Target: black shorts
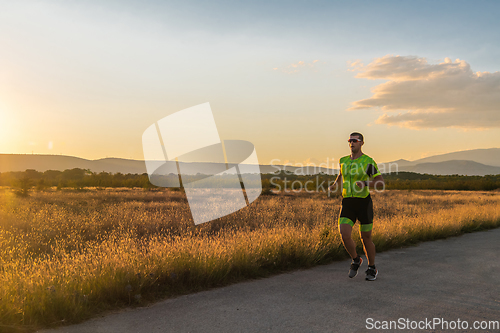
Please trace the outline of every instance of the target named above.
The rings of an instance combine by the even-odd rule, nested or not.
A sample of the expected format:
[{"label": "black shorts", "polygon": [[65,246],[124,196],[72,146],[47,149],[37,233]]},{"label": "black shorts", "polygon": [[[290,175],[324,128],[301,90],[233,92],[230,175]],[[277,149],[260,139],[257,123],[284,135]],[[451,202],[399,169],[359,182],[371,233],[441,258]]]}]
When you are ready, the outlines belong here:
[{"label": "black shorts", "polygon": [[357,220],[361,221],[360,222],[360,231],[368,231],[372,230],[373,222],[373,204],[370,194],[366,198],[362,198],[350,197],[342,199],[342,207],[339,219],[339,226],[344,223],[353,226]]}]

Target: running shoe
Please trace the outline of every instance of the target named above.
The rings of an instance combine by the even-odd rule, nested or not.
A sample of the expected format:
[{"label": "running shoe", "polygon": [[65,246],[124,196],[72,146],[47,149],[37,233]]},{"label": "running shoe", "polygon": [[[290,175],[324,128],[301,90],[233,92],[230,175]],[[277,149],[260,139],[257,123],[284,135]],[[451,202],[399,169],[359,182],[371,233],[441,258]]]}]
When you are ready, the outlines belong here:
[{"label": "running shoe", "polygon": [[355,262],[355,260],[352,260],[350,268],[349,275],[350,278],[355,278],[353,277],[357,276],[358,270],[361,265],[363,261],[363,260],[360,256],[359,261],[360,262]]},{"label": "running shoe", "polygon": [[375,281],[378,274],[378,270],[375,268],[368,267],[368,269],[366,271],[366,280],[371,281]]}]

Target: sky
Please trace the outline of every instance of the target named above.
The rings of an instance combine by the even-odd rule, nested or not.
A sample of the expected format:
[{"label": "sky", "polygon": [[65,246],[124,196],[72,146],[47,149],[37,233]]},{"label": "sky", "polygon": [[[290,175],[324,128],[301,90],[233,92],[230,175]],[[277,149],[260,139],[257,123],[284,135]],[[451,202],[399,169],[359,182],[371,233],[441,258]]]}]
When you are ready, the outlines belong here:
[{"label": "sky", "polygon": [[350,153],[347,140],[351,132],[360,132],[365,136],[364,152],[380,163],[401,159],[413,160],[434,155],[463,150],[500,147],[500,20],[500,1],[352,1],[0,1],[0,153],[69,155],[90,159],[113,157],[143,159],[142,134],[151,124],[178,111],[209,101],[220,138],[224,140],[245,140],[254,144],[260,164],[301,163],[330,163]]}]

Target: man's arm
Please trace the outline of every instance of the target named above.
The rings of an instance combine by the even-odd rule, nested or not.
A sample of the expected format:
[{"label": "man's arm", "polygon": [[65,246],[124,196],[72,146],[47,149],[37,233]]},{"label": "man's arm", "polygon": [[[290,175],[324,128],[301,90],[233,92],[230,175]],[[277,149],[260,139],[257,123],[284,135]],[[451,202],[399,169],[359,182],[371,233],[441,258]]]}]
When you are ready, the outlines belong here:
[{"label": "man's arm", "polygon": [[333,184],[327,189],[330,191],[331,191],[335,189],[336,189],[337,184],[340,183],[341,185],[342,181],[342,176],[341,172],[340,172]]},{"label": "man's arm", "polygon": [[385,182],[382,176],[383,175],[377,175],[377,176],[373,178],[373,180],[364,181],[360,181],[356,182],[356,185],[362,189],[363,188],[366,186],[372,187],[373,188],[377,190],[384,189],[385,187]]},{"label": "man's arm", "polygon": [[371,182],[372,187],[376,189],[384,189],[385,187],[385,182],[382,176],[383,175],[379,175],[375,177],[374,178]]}]

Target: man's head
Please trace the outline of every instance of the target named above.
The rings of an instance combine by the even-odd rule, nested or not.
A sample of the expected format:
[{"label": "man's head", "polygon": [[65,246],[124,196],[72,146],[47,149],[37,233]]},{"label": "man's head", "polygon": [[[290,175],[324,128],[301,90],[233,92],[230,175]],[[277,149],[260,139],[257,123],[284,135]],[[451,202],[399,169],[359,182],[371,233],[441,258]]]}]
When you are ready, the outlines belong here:
[{"label": "man's head", "polygon": [[349,140],[348,140],[351,151],[354,154],[358,153],[361,149],[361,147],[364,143],[362,134],[357,132],[354,132],[350,134]]}]

